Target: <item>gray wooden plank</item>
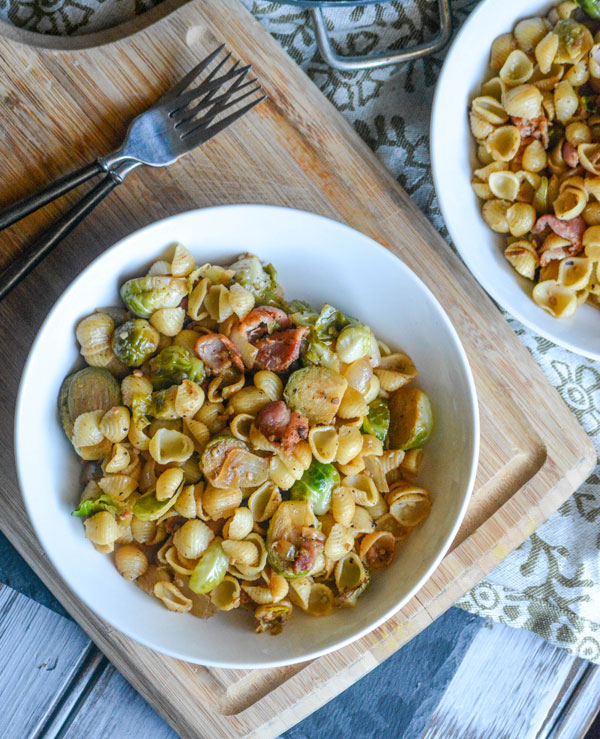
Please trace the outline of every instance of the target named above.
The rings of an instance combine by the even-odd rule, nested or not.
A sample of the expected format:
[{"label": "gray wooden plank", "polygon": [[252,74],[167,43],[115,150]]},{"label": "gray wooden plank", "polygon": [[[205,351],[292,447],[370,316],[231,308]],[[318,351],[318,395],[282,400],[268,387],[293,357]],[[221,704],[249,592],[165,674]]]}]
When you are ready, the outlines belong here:
[{"label": "gray wooden plank", "polygon": [[[469,739],[533,739],[543,732],[548,716],[554,709],[566,683],[574,679],[573,667],[583,662],[550,644],[528,631],[509,628],[500,624],[490,624],[489,628],[480,629],[431,718],[422,739],[449,739],[469,737]],[[565,733],[560,739],[572,739],[582,735]]]},{"label": "gray wooden plank", "polygon": [[0,736],[4,739],[19,739],[36,736],[61,697],[69,688],[70,684],[92,647],[89,639],[75,623],[34,602],[5,585],[0,585],[0,653],[2,666],[0,684]]},{"label": "gray wooden plank", "polygon": [[155,711],[131,686],[111,664],[107,663],[96,678],[92,681],[78,703],[59,731],[48,736],[55,736],[59,739],[107,739],[130,739],[134,737],[152,737],[152,739],[176,739],[177,735]]},{"label": "gray wooden plank", "polygon": [[[571,697],[549,735],[550,739],[571,739],[575,737],[583,737],[590,728],[600,710],[600,665],[587,664],[584,674],[575,689]],[[590,731],[589,739],[593,739],[595,731]],[[596,738],[600,734],[600,727]]]}]

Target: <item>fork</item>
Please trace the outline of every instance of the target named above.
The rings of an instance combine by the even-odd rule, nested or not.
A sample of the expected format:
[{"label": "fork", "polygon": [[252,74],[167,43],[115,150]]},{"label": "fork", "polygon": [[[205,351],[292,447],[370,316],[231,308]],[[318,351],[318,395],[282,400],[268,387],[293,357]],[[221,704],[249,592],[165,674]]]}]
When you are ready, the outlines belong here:
[{"label": "fork", "polygon": [[262,90],[255,79],[247,80],[250,65],[241,66],[238,60],[227,72],[223,68],[232,56],[231,51],[225,55],[199,85],[188,89],[196,79],[225,49],[224,43],[204,59],[170,89],[150,108],[132,120],[123,144],[115,151],[94,161],[56,181],[37,193],[16,203],[0,212],[0,231],[76,187],[98,175],[105,174],[103,180],[51,227],[31,249],[16,258],[0,275],[0,301],[133,170],[142,165],[161,167],[170,165],[226,128],[266,98],[265,94],[253,99],[225,117],[218,119],[225,111]]}]

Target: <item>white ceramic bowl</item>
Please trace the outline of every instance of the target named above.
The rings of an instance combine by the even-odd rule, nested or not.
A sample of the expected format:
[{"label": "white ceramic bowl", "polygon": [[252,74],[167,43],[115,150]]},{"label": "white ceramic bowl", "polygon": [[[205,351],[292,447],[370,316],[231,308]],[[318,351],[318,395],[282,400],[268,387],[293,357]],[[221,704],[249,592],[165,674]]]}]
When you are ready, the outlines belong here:
[{"label": "white ceramic bowl", "polygon": [[[232,668],[276,666],[307,660],[342,646],[372,630],[399,609],[428,579],[455,536],[469,499],[477,466],[479,431],[475,389],[465,353],[444,311],[420,280],[396,257],[367,237],[339,223],[299,211],[264,206],[233,206],[188,212],[154,224],[127,237],[95,260],[71,285],[50,312],[33,345],[21,381],[16,414],[16,460],[21,489],[33,526],[48,556],[67,584],[91,609],[116,628],[149,647],[187,661]],[[180,241],[194,253],[198,262],[213,261],[225,263],[248,250],[275,264],[287,295],[307,299],[319,308],[326,300],[369,323],[381,339],[410,353],[420,372],[419,385],[431,395],[436,427],[427,446],[422,482],[433,492],[432,514],[408,541],[391,567],[377,573],[355,609],[344,609],[327,618],[315,619],[296,611],[281,636],[256,635],[247,612],[221,613],[205,622],[186,614],[174,614],[117,574],[110,558],[97,553],[85,538],[81,521],[69,515],[78,499],[80,463],[57,423],[56,400],[62,378],[81,364],[74,335],[75,323],[98,306],[118,304],[118,286],[127,278],[142,274],[172,241]]]},{"label": "white ceramic bowl", "polygon": [[502,307],[538,334],[577,353],[600,360],[600,315],[597,309],[589,305],[580,306],[572,319],[555,319],[538,307],[531,298],[532,283],[516,273],[504,257],[500,245],[505,244],[505,236],[493,233],[481,217],[481,202],[474,194],[470,184],[475,163],[476,145],[469,128],[468,109],[470,102],[478,93],[482,81],[489,76],[488,64],[491,44],[498,35],[511,31],[520,19],[546,14],[554,4],[537,0],[484,0],[470,15],[459,32],[447,56],[439,78],[433,104],[431,124],[431,157],[434,182],[442,213],[452,239],[466,264],[479,282]]}]

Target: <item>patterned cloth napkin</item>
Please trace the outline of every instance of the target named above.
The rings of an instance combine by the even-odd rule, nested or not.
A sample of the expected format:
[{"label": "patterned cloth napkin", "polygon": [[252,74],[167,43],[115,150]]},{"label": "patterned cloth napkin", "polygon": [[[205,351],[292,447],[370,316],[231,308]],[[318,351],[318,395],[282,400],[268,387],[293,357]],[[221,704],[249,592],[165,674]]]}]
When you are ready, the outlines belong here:
[{"label": "patterned cloth napkin", "polygon": [[[539,530],[458,603],[462,609],[512,626],[529,629],[571,653],[600,663],[600,481],[598,467],[586,483]],[[432,98],[444,52],[395,68],[346,74],[330,70],[319,57],[308,12],[295,7],[262,0],[241,0],[351,123],[443,235],[448,238],[433,188],[429,165],[428,129]],[[403,0],[380,5],[325,10],[328,27],[337,53],[364,53],[414,44],[435,34],[438,25],[437,0]],[[117,24],[150,8],[156,0],[0,0],[0,20],[43,33],[62,34],[88,33]],[[539,337],[508,316],[511,325],[595,443],[600,449],[600,364],[569,352]],[[454,30],[458,29],[475,5],[477,0],[455,0],[451,2]]]}]

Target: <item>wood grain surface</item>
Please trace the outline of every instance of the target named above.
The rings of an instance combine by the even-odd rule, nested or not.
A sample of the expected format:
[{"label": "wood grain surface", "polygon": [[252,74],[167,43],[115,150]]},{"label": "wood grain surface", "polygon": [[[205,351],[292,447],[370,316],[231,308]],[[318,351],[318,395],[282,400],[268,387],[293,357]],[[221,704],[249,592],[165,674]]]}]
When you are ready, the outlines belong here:
[{"label": "wood grain surface", "polygon": [[[196,0],[124,40],[112,40],[120,31],[73,42],[74,49],[60,49],[69,39],[43,43],[53,48],[34,48],[32,34],[0,41],[0,134],[3,150],[3,176],[0,181],[0,206],[31,192],[53,178],[116,147],[131,119],[222,40],[252,67],[270,98],[235,126],[168,169],[137,171],[0,306],[3,355],[0,374],[5,399],[0,416],[0,496],[3,531],[108,657],[182,736],[274,736],[300,720],[377,665],[443,612],[519,544],[565,500],[591,471],[596,456],[590,441],[502,317],[465,268],[359,137],[255,20],[234,0]],[[241,671],[205,669],[159,655],[116,633],[81,604],[52,569],[34,537],[21,502],[14,469],[12,439],[14,400],[26,353],[48,309],[73,278],[91,259],[124,235],[159,218],[196,207],[237,202],[267,203],[305,209],[348,223],[391,249],[426,282],[448,313],[463,342],[475,376],[480,404],[482,437],[480,462],[474,498],[453,548],[425,587],[398,615],[356,643],[311,663],[275,670]],[[67,197],[2,234],[2,267],[72,201]]]}]

